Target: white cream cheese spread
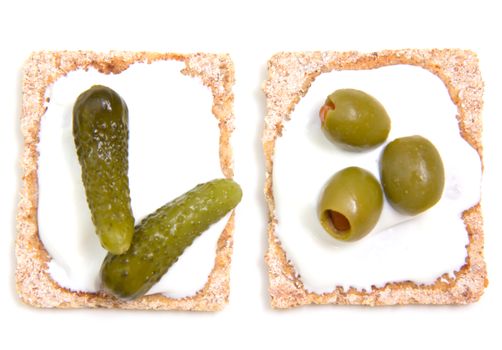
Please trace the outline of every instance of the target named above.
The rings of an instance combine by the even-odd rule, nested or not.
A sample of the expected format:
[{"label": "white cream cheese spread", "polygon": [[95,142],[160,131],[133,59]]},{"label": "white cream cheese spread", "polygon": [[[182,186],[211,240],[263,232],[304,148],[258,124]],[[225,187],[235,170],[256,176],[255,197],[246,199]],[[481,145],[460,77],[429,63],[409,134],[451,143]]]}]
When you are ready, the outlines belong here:
[{"label": "white cream cheese spread", "polygon": [[[81,93],[96,84],[105,85],[115,90],[125,100],[129,110],[129,173],[132,209],[137,223],[143,218],[171,200],[203,182],[223,177],[219,159],[219,133],[218,122],[211,112],[212,104],[211,91],[198,79],[180,74],[185,63],[174,61],[162,61],[151,63],[136,63],[119,74],[102,74],[93,69],[73,71],[56,81],[47,91],[47,110],[41,121],[38,176],[39,190],[38,222],[40,238],[52,259],[49,264],[49,271],[53,279],[62,286],[72,290],[94,292],[100,288],[99,270],[106,253],[100,245],[91,220],[81,179],[81,172],[76,153],[72,133],[72,111],[74,102]],[[228,215],[199,236],[148,294],[160,292],[172,297],[191,296],[203,287],[214,264],[216,243],[228,219]]]},{"label": "white cream cheese spread", "polygon": [[[456,117],[457,111],[442,81],[436,76],[422,68],[406,65],[398,65],[363,71],[335,71],[320,75],[297,105],[291,116],[291,120],[284,123],[283,136],[277,139],[274,158],[273,185],[278,223],[276,229],[279,239],[307,289],[319,293],[332,291],[335,286],[352,287],[362,290],[370,290],[372,286],[383,287],[387,282],[412,281],[418,284],[431,284],[445,272],[451,275],[465,264],[468,235],[461,217],[462,211],[476,204],[480,200],[481,166],[479,155],[460,135]],[[379,178],[378,162],[384,146],[395,138],[420,134],[431,141],[439,151],[445,167],[445,188],[441,199],[433,208],[418,216],[399,215],[386,201],[379,223],[369,235],[356,243],[342,243],[335,240],[324,231],[318,220],[316,209],[321,190],[333,174],[346,167],[358,166],[368,170]],[[387,142],[371,151],[351,152],[334,145],[322,134],[318,112],[330,92],[343,88],[353,88],[367,92],[381,102],[391,118],[391,129]]]}]

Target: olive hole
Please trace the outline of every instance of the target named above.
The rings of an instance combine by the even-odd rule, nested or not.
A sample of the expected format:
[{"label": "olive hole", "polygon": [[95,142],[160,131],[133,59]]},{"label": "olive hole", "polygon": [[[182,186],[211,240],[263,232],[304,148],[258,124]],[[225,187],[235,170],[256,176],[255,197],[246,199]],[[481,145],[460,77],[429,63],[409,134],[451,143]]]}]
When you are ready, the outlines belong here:
[{"label": "olive hole", "polygon": [[343,232],[348,231],[352,228],[351,227],[349,220],[342,214],[336,211],[331,210],[327,210],[326,212],[327,220],[329,224],[334,230],[334,231]]}]

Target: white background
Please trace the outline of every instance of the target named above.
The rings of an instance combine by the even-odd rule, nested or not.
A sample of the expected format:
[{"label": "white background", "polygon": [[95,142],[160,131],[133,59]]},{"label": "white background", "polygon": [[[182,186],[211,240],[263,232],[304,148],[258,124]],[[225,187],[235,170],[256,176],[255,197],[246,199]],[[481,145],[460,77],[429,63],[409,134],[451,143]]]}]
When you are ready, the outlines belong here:
[{"label": "white background", "polygon": [[[147,0],[111,2],[88,1],[3,1],[0,6],[0,165],[0,211],[2,226],[0,237],[0,348],[21,347],[87,349],[92,347],[143,348],[218,347],[223,349],[279,347],[284,348],[358,348],[362,346],[377,348],[454,348],[500,349],[502,345],[500,330],[502,310],[502,239],[497,217],[501,191],[499,162],[502,77],[500,11],[493,5],[484,5],[484,1],[395,1],[325,1],[281,1],[259,4],[255,1],[184,1],[155,3]],[[455,47],[472,49],[479,54],[483,77],[486,83],[484,117],[485,173],[483,185],[483,203],[485,218],[485,251],[490,284],[481,300],[474,305],[451,307],[412,306],[375,308],[326,306],[308,307],[285,311],[272,311],[269,306],[264,262],[266,213],[262,192],[264,176],[260,139],[265,104],[261,86],[266,74],[266,61],[274,52],[285,50],[356,50],[365,51],[406,47],[420,48]],[[244,187],[245,195],[238,211],[232,271],[230,304],[220,313],[138,312],[99,310],[39,310],[20,304],[15,292],[14,271],[15,210],[20,182],[19,156],[22,146],[19,127],[21,66],[32,50],[87,49],[100,50],[121,49],[183,52],[206,51],[231,53],[236,68],[235,109],[237,129],[234,136],[236,180]]]}]

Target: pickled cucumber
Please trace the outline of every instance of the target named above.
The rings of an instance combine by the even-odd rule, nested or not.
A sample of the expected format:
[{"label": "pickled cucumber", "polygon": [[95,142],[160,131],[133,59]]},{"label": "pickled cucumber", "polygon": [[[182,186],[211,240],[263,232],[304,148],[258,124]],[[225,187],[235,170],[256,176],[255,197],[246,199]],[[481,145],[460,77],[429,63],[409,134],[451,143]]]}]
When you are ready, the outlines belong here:
[{"label": "pickled cucumber", "polygon": [[116,92],[105,86],[93,86],[78,97],[73,110],[73,134],[78,157],[81,167],[82,177],[88,204],[96,231],[102,245],[105,249],[114,254],[121,254],[128,250],[134,231],[134,220],[131,206],[128,175],[128,108],[124,101]]},{"label": "pickled cucumber", "polygon": [[167,204],[145,218],[136,228],[130,249],[125,254],[119,255],[108,254],[103,263],[101,269],[102,286],[105,291],[123,299],[130,299],[138,297],[146,293],[166,272],[192,242],[212,224],[218,221],[241,201],[242,193],[239,185],[232,180],[226,179],[218,179],[201,184]]}]

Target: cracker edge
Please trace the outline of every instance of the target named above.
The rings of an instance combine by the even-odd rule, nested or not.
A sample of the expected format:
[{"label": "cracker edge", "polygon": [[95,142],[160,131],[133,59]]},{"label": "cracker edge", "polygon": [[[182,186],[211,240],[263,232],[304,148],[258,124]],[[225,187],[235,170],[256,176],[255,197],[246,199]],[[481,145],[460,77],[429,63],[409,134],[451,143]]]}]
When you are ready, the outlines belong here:
[{"label": "cracker edge", "polygon": [[219,311],[228,303],[231,257],[233,249],[233,235],[235,211],[230,217],[217,242],[215,263],[206,283],[195,295],[183,298],[171,298],[158,294],[141,297],[131,301],[123,301],[101,292],[97,293],[76,292],[63,288],[53,281],[47,271],[47,263],[51,260],[38,235],[37,211],[38,205],[38,183],[37,179],[39,130],[41,118],[45,112],[45,93],[47,88],[58,79],[73,70],[94,68],[105,74],[117,74],[125,70],[132,64],[141,62],[148,63],[165,60],[173,60],[185,62],[185,67],[180,73],[189,76],[199,78],[203,84],[211,90],[213,97],[212,113],[217,118],[220,130],[219,148],[220,166],[225,177],[229,178],[233,177],[233,157],[230,138],[234,128],[233,99],[234,67],[229,54],[194,53],[188,54],[118,51],[103,53],[87,51],[34,52],[25,63],[22,90],[21,130],[24,140],[24,148],[21,155],[22,185],[16,218],[17,230],[15,246],[16,264],[16,289],[21,300],[28,305],[43,308],[102,308],[164,310]]},{"label": "cracker edge", "polygon": [[346,291],[340,286],[335,287],[330,293],[319,294],[306,290],[292,263],[287,257],[275,232],[276,221],[272,182],[273,160],[276,139],[281,136],[284,122],[288,121],[295,106],[307,92],[315,78],[321,74],[335,70],[364,70],[399,64],[413,65],[424,68],[439,77],[445,85],[452,100],[456,106],[461,136],[475,149],[483,163],[481,135],[482,131],[481,113],[483,105],[482,97],[484,87],[480,72],[478,59],[475,53],[467,50],[453,49],[404,49],[365,53],[353,51],[347,52],[282,52],[275,55],[268,61],[268,77],[263,87],[267,102],[267,111],[262,139],[266,171],[264,192],[268,210],[268,246],[265,256],[269,279],[269,291],[271,306],[277,309],[283,309],[310,304],[342,304],[375,306],[380,305],[424,304],[466,304],[478,301],[488,284],[485,262],[483,256],[484,230],[480,203],[462,213],[462,217],[468,233],[469,239],[466,262],[453,278],[445,274],[438,277],[433,285],[418,285],[411,281],[388,283],[380,288],[372,287],[370,292],[360,291],[353,288]]}]

